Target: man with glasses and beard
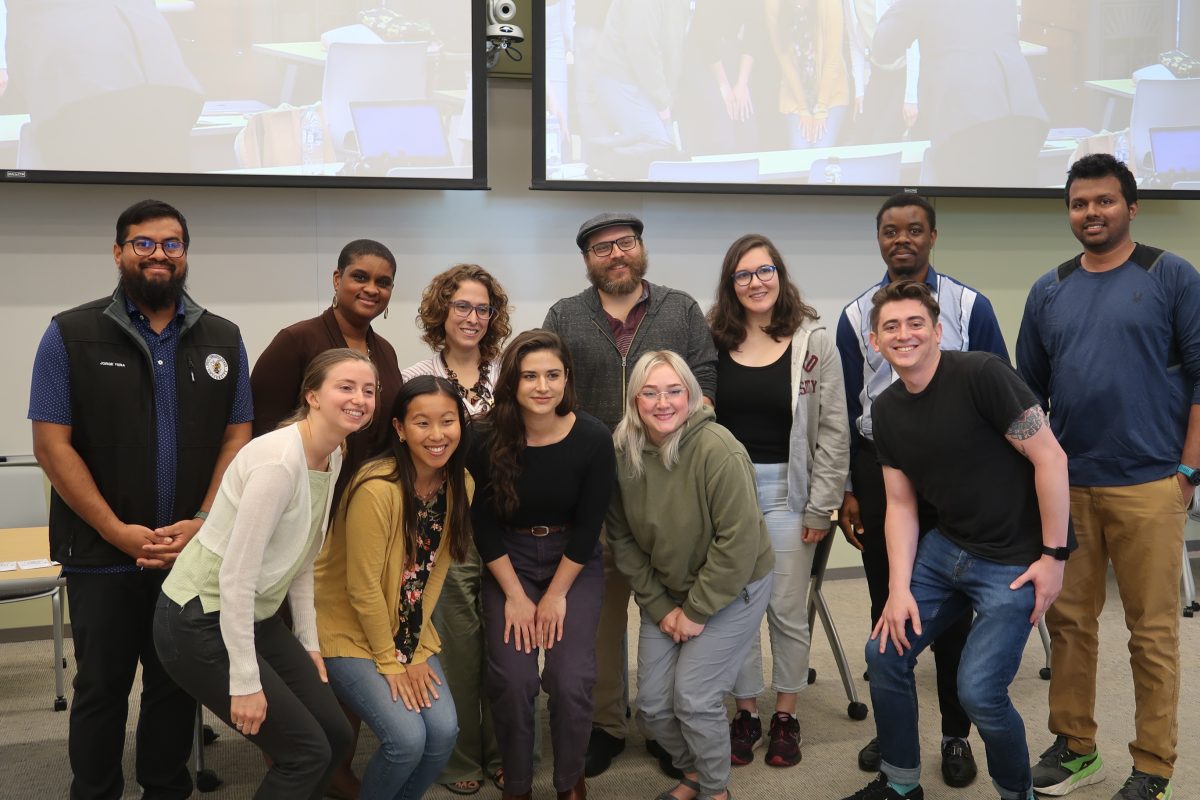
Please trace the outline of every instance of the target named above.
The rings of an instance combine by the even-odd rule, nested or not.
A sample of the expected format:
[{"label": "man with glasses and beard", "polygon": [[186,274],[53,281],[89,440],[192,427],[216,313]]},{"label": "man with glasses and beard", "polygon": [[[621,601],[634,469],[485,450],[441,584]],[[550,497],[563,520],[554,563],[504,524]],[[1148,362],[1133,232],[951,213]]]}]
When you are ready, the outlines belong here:
[{"label": "man with glasses and beard", "polygon": [[[560,300],[550,308],[542,327],[558,333],[570,351],[575,367],[573,379],[581,407],[613,430],[623,415],[628,374],[642,353],[669,349],[683,356],[698,380],[707,404],[715,398],[717,354],[703,314],[695,300],[684,292],[644,281],[648,261],[642,238],[644,223],[633,214],[608,212],[596,216],[580,225],[576,238],[592,286],[577,295]],[[594,690],[593,728],[584,771],[589,778],[601,774],[624,748],[627,712],[625,680],[627,666],[624,646],[630,586],[615,567],[605,545],[605,590],[596,644],[597,678]],[[670,758],[648,742],[648,747],[667,768]]]},{"label": "man with glasses and beard", "polygon": [[114,294],[55,315],[43,337],[35,357],[28,417],[32,420],[34,453],[51,482],[50,553],[64,568],[77,662],[68,739],[73,798],[120,798],[124,784],[121,765],[129,696],[139,661],[142,667],[141,706],[137,729],[136,778],[148,798],[187,798],[193,788],[187,765],[196,703],[165,674],[152,644],[151,621],[162,582],[177,555],[202,526],[226,466],[250,436],[253,417],[246,352],[236,325],[201,308],[185,291],[189,234],[181,212],[160,201],[144,200],[125,210],[117,221],[113,255],[120,277]]}]

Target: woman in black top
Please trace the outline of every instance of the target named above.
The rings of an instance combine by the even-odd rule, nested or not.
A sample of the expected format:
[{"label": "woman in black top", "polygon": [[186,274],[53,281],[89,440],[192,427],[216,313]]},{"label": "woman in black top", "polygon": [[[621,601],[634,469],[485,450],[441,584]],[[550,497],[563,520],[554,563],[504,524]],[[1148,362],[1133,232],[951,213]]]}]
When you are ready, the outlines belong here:
[{"label": "woman in black top", "polygon": [[[519,335],[504,352],[495,390],[495,405],[485,421],[468,463],[478,488],[471,512],[478,551],[487,568],[483,581],[484,626],[488,644],[487,686],[505,774],[504,800],[528,799],[532,782],[534,701],[541,687],[550,695],[550,725],[555,757],[554,782],[559,797],[580,800],[586,796],[583,768],[591,724],[595,662],[594,641],[599,619],[603,579],[599,534],[615,480],[615,458],[610,434],[602,422],[577,410],[569,354],[556,334],[536,329]],[[545,670],[538,675],[538,648],[545,648]]]}]

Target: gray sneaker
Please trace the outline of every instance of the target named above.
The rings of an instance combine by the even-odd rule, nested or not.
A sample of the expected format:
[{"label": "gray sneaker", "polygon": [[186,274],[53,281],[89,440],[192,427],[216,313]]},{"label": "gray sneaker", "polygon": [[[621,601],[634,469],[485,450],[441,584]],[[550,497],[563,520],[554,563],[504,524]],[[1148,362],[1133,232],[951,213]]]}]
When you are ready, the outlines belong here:
[{"label": "gray sneaker", "polygon": [[1034,791],[1040,794],[1055,796],[1063,796],[1080,787],[1094,784],[1103,780],[1103,765],[1097,749],[1089,754],[1080,754],[1067,749],[1066,737],[1058,736],[1052,746],[1041,754],[1039,762],[1032,767],[1032,782]]},{"label": "gray sneaker", "polygon": [[1134,769],[1122,788],[1113,796],[1112,800],[1170,800],[1172,796],[1171,783],[1169,778],[1142,772]]}]

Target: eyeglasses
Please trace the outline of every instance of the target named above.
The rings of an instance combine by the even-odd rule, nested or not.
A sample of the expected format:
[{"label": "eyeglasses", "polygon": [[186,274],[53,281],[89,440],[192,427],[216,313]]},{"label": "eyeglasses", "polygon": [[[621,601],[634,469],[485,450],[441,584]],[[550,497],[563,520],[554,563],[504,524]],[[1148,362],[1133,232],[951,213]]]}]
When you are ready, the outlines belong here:
[{"label": "eyeglasses", "polygon": [[598,257],[606,257],[612,253],[614,245],[622,251],[629,251],[633,249],[642,237],[635,235],[630,235],[619,238],[615,240],[600,242],[587,248]]},{"label": "eyeglasses", "polygon": [[160,242],[144,237],[138,237],[123,241],[120,245],[131,245],[133,252],[139,256],[151,256],[160,245],[165,255],[170,258],[179,258],[185,253],[187,248],[183,241],[173,238]]},{"label": "eyeglasses", "polygon": [[669,389],[661,391],[647,389],[643,389],[637,393],[638,398],[647,403],[656,403],[660,397],[664,397],[670,401],[678,400],[684,396],[687,390],[682,387],[673,387]]},{"label": "eyeglasses", "polygon": [[731,277],[736,286],[746,286],[750,284],[753,277],[758,277],[761,282],[766,283],[772,281],[777,271],[777,267],[773,265],[763,265],[752,271],[745,270],[734,272]]},{"label": "eyeglasses", "polygon": [[497,311],[493,306],[485,304],[473,305],[465,301],[460,300],[450,302],[450,307],[458,317],[465,318],[469,317],[472,312],[475,312],[480,320],[488,320]]}]

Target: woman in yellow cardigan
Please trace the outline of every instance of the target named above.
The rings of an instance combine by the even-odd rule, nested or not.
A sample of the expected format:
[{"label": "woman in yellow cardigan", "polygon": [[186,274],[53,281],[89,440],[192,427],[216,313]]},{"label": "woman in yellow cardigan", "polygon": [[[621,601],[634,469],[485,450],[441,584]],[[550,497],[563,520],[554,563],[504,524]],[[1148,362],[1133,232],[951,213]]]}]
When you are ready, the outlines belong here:
[{"label": "woman in yellow cardigan", "polygon": [[764,0],[766,20],[772,46],[781,68],[779,111],[786,116],[791,149],[804,149],[837,145],[848,112],[850,97],[847,66],[843,48],[844,18],[842,0]]},{"label": "woman in yellow cardigan", "polygon": [[381,743],[363,774],[362,800],[419,798],[436,779],[454,748],[457,731],[455,708],[436,655],[441,643],[430,618],[452,559],[461,560],[470,537],[468,506],[473,487],[464,467],[466,449],[460,447],[468,418],[454,386],[443,378],[421,376],[403,384],[392,407],[390,453],[363,466],[349,485],[316,567],[317,624],[321,650],[335,695],[374,731]]}]

